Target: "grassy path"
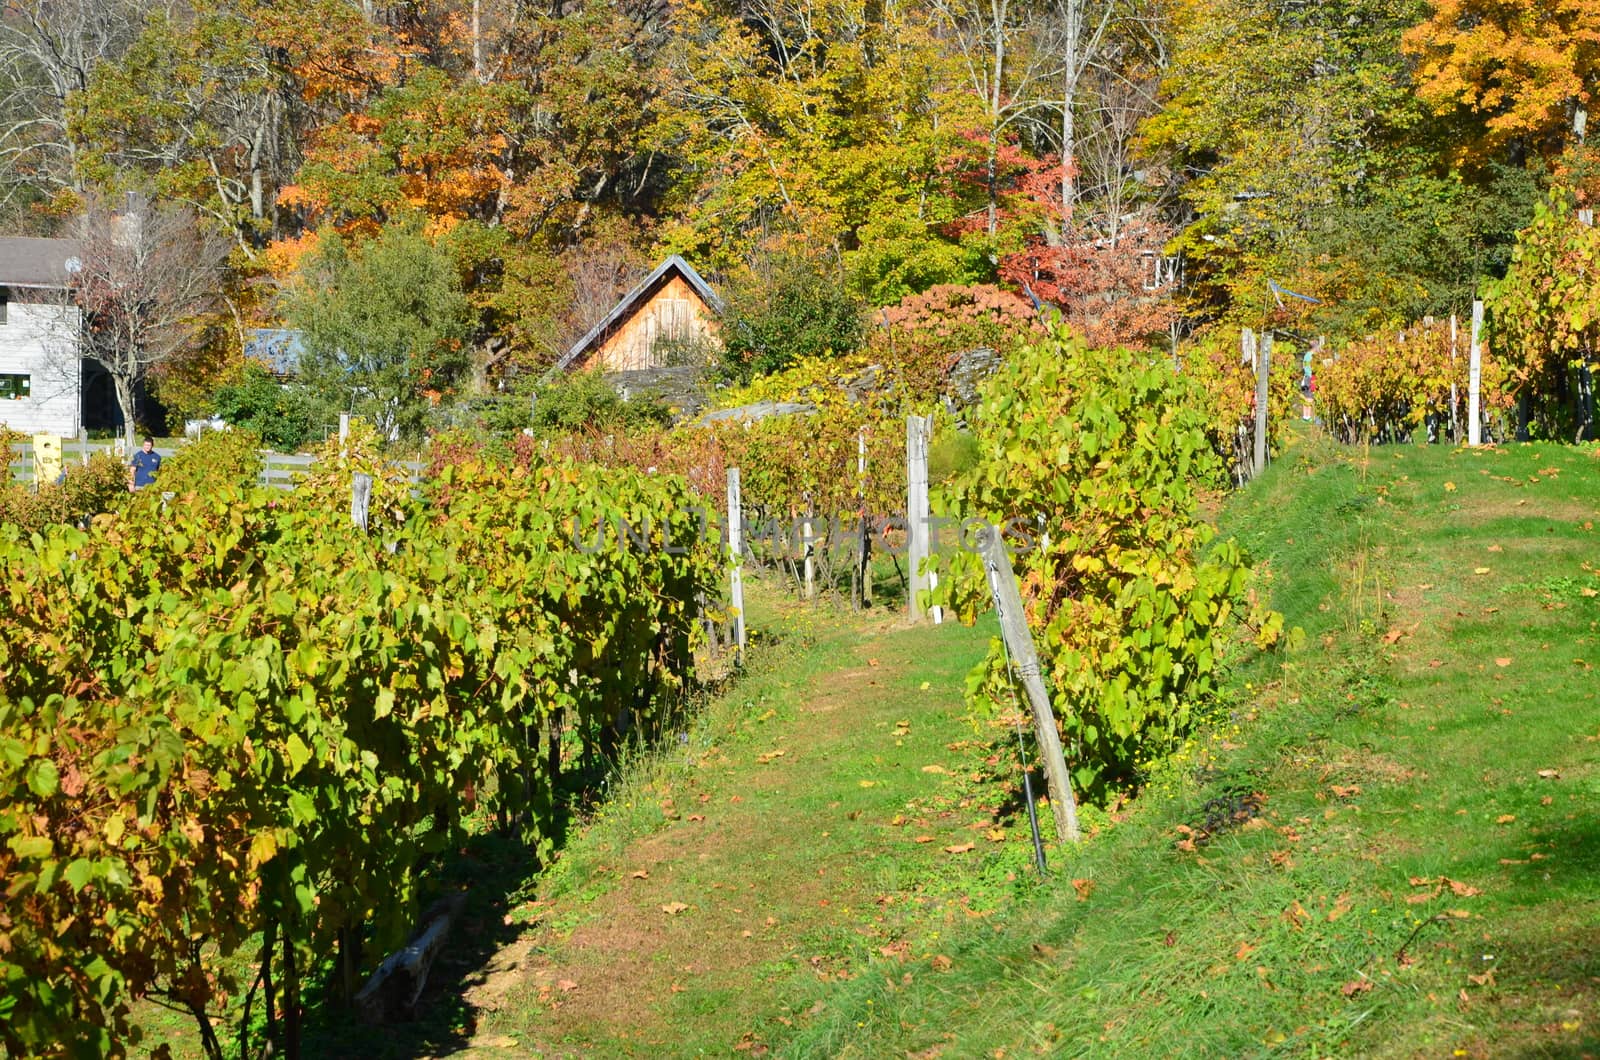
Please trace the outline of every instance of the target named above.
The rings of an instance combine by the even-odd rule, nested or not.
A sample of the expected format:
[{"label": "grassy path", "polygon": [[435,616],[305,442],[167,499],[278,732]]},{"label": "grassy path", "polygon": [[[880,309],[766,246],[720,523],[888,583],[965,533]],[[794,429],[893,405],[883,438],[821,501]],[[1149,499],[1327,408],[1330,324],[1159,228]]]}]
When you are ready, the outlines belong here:
[{"label": "grassy path", "polygon": [[988,633],[955,627],[907,629],[895,618],[866,621],[829,613],[825,628],[807,611],[765,616],[785,639],[758,652],[761,661],[674,751],[637,768],[596,821],[566,850],[538,900],[510,912],[527,925],[520,937],[500,951],[466,999],[477,1012],[471,1051],[480,1055],[722,1055],[765,1052],[767,1038],[812,1020],[827,1009],[815,1001],[825,985],[858,975],[865,955],[931,953],[940,924],[976,918],[999,902],[1026,856],[1022,833],[972,793],[986,770],[960,702],[964,673],[985,650]]}]

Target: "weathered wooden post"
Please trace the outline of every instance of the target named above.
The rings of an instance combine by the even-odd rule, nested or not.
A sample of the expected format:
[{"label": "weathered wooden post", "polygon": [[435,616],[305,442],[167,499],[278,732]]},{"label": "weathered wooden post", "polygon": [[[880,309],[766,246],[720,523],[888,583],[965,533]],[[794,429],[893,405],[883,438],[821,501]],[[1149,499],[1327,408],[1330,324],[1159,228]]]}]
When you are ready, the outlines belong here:
[{"label": "weathered wooden post", "polygon": [[863,609],[870,606],[872,598],[872,576],[870,559],[871,547],[871,535],[868,528],[867,495],[867,456],[866,427],[861,427],[858,432],[858,499],[859,539],[860,546],[858,559],[859,565],[860,605]]},{"label": "weathered wooden post", "polygon": [[364,531],[368,528],[368,513],[373,481],[371,475],[365,473],[357,472],[352,474],[351,515],[353,524]]},{"label": "weathered wooden post", "polygon": [[1481,337],[1484,315],[1484,304],[1480,299],[1473,302],[1469,354],[1468,421],[1468,445],[1474,447],[1481,445]]},{"label": "weathered wooden post", "polygon": [[1058,840],[1077,843],[1081,837],[1074,796],[1050,700],[1045,688],[1036,649],[1026,622],[1025,613],[1013,570],[999,529],[990,525],[982,528],[977,536],[1009,660],[1024,688],[1031,709],[1039,752],[1044,766]]},{"label": "weathered wooden post", "polygon": [[1458,316],[1453,312],[1450,318],[1450,434],[1452,443],[1458,443],[1460,438],[1458,408],[1459,394],[1454,374],[1458,351]]},{"label": "weathered wooden post", "polygon": [[1268,457],[1268,432],[1269,412],[1268,408],[1269,380],[1273,341],[1272,332],[1266,332],[1261,336],[1257,361],[1257,374],[1255,400],[1255,428],[1253,458],[1253,474],[1258,475],[1265,469]]},{"label": "weathered wooden post", "polygon": [[736,654],[736,662],[742,665],[746,644],[746,634],[742,577],[742,517],[739,468],[730,466],[727,470],[728,541],[731,558],[730,585],[731,606],[733,614]]},{"label": "weathered wooden post", "polygon": [[815,562],[813,508],[808,495],[807,502],[807,512],[802,522],[802,531],[804,594],[805,600],[813,600],[816,594],[815,585]]},{"label": "weathered wooden post", "polygon": [[78,434],[78,441],[82,465],[86,467],[90,464],[90,451],[86,428],[80,427]]},{"label": "weathered wooden post", "polygon": [[346,411],[339,414],[339,440],[342,452],[348,440],[350,425],[350,413]]},{"label": "weathered wooden post", "polygon": [[927,483],[928,427],[931,420],[918,415],[909,415],[907,421],[907,516],[909,543],[909,615],[914,622],[924,616],[920,593],[929,588],[922,566],[929,554],[928,488]]}]

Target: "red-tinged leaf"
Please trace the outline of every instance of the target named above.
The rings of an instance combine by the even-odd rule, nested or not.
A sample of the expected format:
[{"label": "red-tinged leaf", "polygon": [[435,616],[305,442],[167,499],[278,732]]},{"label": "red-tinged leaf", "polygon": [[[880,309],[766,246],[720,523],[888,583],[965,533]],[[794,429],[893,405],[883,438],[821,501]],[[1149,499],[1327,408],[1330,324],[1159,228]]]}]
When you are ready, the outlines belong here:
[{"label": "red-tinged leaf", "polygon": [[1512,814],[1503,814],[1496,819],[1496,824],[1508,824],[1513,822],[1516,820],[1516,816]]},{"label": "red-tinged leaf", "polygon": [[1363,789],[1358,785],[1343,786],[1337,785],[1332,785],[1330,790],[1339,798],[1344,799],[1352,798],[1361,794]]},{"label": "red-tinged leaf", "polygon": [[930,835],[919,835],[914,838],[914,842],[921,844],[930,843],[934,841],[934,837]]},{"label": "red-tinged leaf", "polygon": [[929,963],[935,971],[942,972],[949,971],[953,964],[951,958],[942,954],[934,956]]},{"label": "red-tinged leaf", "polygon": [[1076,878],[1071,881],[1077,897],[1077,901],[1087,901],[1093,893],[1095,886],[1094,881],[1090,879],[1080,879]]},{"label": "red-tinged leaf", "polygon": [[1243,960],[1252,952],[1257,948],[1246,941],[1241,941],[1234,955],[1236,960]]},{"label": "red-tinged leaf", "polygon": [[705,816],[702,814],[691,814],[686,818],[690,822],[698,823],[705,821]]},{"label": "red-tinged leaf", "polygon": [[1460,881],[1450,880],[1444,880],[1448,885],[1453,894],[1458,897],[1471,897],[1480,896],[1483,892],[1477,888]]}]

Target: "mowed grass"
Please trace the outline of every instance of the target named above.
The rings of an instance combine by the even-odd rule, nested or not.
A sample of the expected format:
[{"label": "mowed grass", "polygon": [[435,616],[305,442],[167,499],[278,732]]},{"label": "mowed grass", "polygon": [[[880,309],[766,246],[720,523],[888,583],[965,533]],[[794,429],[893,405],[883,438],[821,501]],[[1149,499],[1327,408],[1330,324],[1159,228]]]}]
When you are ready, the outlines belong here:
[{"label": "mowed grass", "polygon": [[1128,818],[1072,851],[1054,851],[1054,883],[944,945],[938,960],[878,959],[858,977],[818,994],[818,1016],[775,1042],[789,1056],[1600,1056],[1600,632],[1600,463],[1596,450],[1527,445],[1479,452],[1417,447],[1348,451],[1306,442],[1224,506],[1222,530],[1241,539],[1263,566],[1264,590],[1306,638],[1300,650],[1259,656],[1237,667],[1229,713],[1139,799]]}]

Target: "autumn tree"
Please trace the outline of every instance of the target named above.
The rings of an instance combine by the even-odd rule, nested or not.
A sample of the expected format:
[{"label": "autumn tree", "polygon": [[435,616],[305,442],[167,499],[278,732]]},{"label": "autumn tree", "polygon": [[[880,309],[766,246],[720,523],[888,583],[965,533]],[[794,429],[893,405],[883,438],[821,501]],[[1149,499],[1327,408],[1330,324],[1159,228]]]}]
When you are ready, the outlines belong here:
[{"label": "autumn tree", "polygon": [[1573,139],[1581,139],[1600,84],[1600,4],[1592,0],[1429,0],[1430,16],[1405,35],[1405,50],[1418,60],[1417,92],[1439,111],[1463,111],[1482,127],[1476,145],[1484,153],[1504,146],[1553,158]]},{"label": "autumn tree", "polygon": [[955,71],[921,12],[910,6],[778,1],[766,5],[719,5],[701,19],[683,24],[672,60],[678,112],[661,123],[658,137],[676,159],[680,183],[666,204],[675,215],[661,232],[665,245],[720,270],[739,270],[763,250],[800,253],[841,263],[852,284],[873,303],[891,302],[936,282],[960,281],[988,273],[987,249],[964,245],[947,228],[981,203],[959,179],[976,152],[963,131],[980,124],[969,97],[949,90]]},{"label": "autumn tree", "polygon": [[152,11],[135,39],[114,62],[103,62],[71,98],[71,132],[78,151],[77,167],[100,183],[151,183],[160,195],[184,199],[234,230],[247,255],[300,222],[279,196],[299,165],[309,136],[334,112],[360,105],[392,78],[402,48],[341,0],[193,0]]},{"label": "autumn tree", "polygon": [[11,0],[0,15],[0,210],[15,218],[19,206],[47,203],[67,192],[65,202],[76,207],[76,195],[83,187],[79,169],[80,143],[69,131],[70,100],[88,86],[102,64],[115,61],[140,31],[142,6],[130,0]]},{"label": "autumn tree", "polygon": [[190,351],[207,317],[218,309],[218,291],[229,252],[229,240],[198,220],[193,210],[179,204],[132,201],[119,212],[102,196],[92,195],[79,223],[79,269],[73,276],[72,292],[83,314],[81,355],[99,363],[111,377],[131,452],[135,431],[138,395],[151,373],[170,365]]}]

